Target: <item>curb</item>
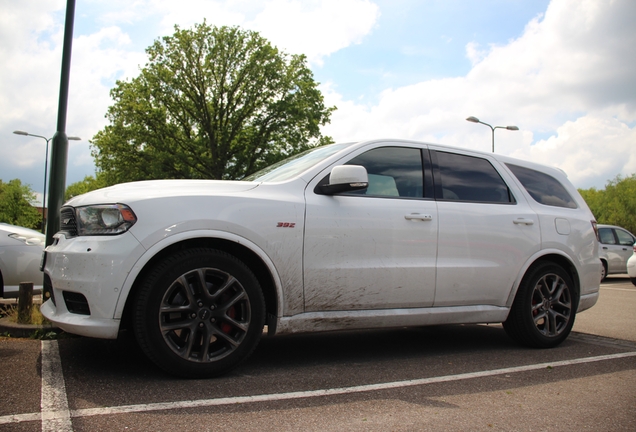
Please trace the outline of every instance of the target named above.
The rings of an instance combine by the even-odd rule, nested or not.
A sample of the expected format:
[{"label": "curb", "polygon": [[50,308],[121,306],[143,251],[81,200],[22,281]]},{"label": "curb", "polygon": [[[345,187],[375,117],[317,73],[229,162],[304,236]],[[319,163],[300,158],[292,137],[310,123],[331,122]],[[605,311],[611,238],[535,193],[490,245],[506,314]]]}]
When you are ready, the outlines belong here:
[{"label": "curb", "polygon": [[51,324],[38,325],[26,324],[20,324],[13,322],[7,317],[0,319],[0,334],[8,334],[12,337],[28,338],[38,331],[44,330],[45,331],[55,331],[59,329]]}]

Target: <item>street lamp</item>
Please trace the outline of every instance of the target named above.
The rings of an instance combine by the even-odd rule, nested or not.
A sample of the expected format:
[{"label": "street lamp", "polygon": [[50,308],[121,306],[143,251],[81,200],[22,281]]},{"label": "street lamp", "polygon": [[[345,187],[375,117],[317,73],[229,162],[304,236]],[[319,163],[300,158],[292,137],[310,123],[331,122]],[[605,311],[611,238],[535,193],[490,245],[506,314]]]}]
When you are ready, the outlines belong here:
[{"label": "street lamp", "polygon": [[[38,137],[43,139],[46,141],[45,154],[44,186],[42,205],[42,233],[45,233],[46,228],[45,221],[46,191],[47,193],[47,181],[48,159],[48,147],[49,143],[52,138],[47,138],[43,136],[28,133],[28,132],[18,130],[13,132],[13,133],[18,135]],[[76,137],[68,137],[67,140],[74,140],[78,141],[82,138]]]},{"label": "street lamp", "polygon": [[500,128],[509,130],[513,131],[517,131],[520,129],[516,126],[496,126],[494,127],[489,124],[485,123],[481,121],[477,118],[473,116],[469,117],[465,119],[470,122],[483,124],[491,128],[492,134],[492,151],[494,154],[494,133],[495,129]]}]

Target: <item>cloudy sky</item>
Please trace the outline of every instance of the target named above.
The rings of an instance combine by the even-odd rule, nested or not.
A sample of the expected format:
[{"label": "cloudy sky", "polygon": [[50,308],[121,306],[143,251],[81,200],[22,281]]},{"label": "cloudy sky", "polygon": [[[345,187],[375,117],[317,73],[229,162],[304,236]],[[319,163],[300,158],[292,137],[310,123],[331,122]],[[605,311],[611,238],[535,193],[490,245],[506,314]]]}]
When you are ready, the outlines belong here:
[{"label": "cloudy sky", "polygon": [[[318,0],[77,0],[66,134],[83,138],[69,143],[67,185],[95,173],[89,141],[106,123],[104,115],[111,102],[109,91],[117,80],[136,76],[146,61],[145,50],[156,38],[173,33],[175,23],[185,29],[205,19],[212,25],[235,25],[258,31],[283,51],[305,54],[328,104],[338,108],[322,132],[338,141],[385,137],[411,139],[490,151],[492,131],[486,126],[465,121],[470,115],[494,126],[517,125],[521,131],[495,130],[495,152],[563,168],[577,188],[602,187],[617,175],[632,175],[636,170],[636,0]],[[14,129],[51,137],[56,129],[65,9],[65,0],[0,0],[0,180],[20,179],[39,193],[43,191],[45,140],[15,135]]]}]

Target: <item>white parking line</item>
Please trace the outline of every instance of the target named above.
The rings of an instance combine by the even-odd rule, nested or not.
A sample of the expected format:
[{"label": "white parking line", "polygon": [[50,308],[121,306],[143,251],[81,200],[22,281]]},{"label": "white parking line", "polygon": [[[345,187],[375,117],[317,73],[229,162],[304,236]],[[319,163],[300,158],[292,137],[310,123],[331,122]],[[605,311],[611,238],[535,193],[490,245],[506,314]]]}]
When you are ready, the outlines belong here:
[{"label": "white parking line", "polygon": [[71,414],[69,410],[58,344],[57,340],[42,340],[41,345],[41,360],[42,368],[41,375],[42,379],[41,390],[41,419],[42,423],[41,430],[44,432],[72,432]]},{"label": "white parking line", "polygon": [[[494,376],[588,363],[632,357],[636,357],[636,351],[615,354],[558,361],[484,371],[411,380],[320,390],[223,398],[145,404],[82,409],[70,411],[70,418],[134,413],[189,408],[229,405],[244,403],[267,402],[348,394],[395,389],[400,388]],[[38,420],[40,413],[31,413],[6,416],[0,416],[0,424],[15,423]],[[64,410],[50,412],[56,418],[61,418]]]}]

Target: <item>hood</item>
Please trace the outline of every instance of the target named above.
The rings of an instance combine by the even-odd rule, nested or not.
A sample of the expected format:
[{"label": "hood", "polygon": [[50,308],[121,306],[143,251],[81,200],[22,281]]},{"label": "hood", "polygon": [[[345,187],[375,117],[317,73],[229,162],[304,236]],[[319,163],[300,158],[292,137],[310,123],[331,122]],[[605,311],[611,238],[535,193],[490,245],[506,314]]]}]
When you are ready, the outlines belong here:
[{"label": "hood", "polygon": [[79,206],[98,204],[130,203],[142,200],[157,198],[192,196],[206,196],[229,195],[244,192],[255,188],[260,184],[255,182],[216,180],[152,180],[120,184],[97,190],[73,198],[64,205]]}]

